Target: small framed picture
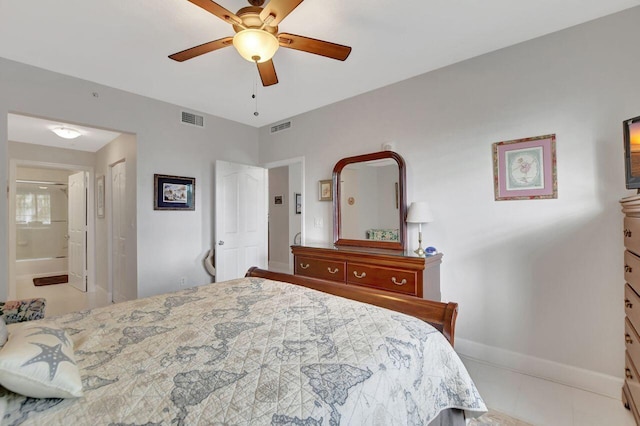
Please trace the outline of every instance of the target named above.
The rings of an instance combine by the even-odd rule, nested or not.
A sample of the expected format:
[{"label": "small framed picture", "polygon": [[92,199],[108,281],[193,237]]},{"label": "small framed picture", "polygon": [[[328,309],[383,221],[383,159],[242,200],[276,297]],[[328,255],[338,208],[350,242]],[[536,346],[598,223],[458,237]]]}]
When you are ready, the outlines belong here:
[{"label": "small framed picture", "polygon": [[557,178],[556,163],[555,134],[494,143],[493,148],[494,178],[495,201],[509,200],[557,199]]},{"label": "small framed picture", "polygon": [[101,175],[96,178],[96,212],[98,218],[105,218],[105,176]]},{"label": "small framed picture", "polygon": [[302,208],[302,198],[301,193],[294,193],[295,205],[295,214],[301,214]]},{"label": "small framed picture", "polygon": [[274,204],[279,205],[283,204],[283,197],[281,196],[275,196],[274,199]]},{"label": "small framed picture", "polygon": [[195,178],[154,174],[154,210],[195,210]]},{"label": "small framed picture", "polygon": [[329,180],[323,180],[319,181],[319,201],[333,201],[333,182],[330,178]]}]

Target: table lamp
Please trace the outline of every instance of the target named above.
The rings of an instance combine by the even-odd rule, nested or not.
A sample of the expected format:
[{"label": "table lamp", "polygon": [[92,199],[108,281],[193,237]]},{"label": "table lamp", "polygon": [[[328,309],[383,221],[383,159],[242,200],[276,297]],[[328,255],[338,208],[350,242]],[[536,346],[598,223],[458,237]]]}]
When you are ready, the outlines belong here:
[{"label": "table lamp", "polygon": [[426,202],[413,202],[410,206],[408,212],[406,222],[409,223],[418,223],[419,227],[419,235],[418,239],[419,243],[419,247],[413,251],[419,256],[425,256],[425,252],[422,246],[422,236],[421,225],[424,223],[428,223],[433,221],[433,215],[428,203]]}]

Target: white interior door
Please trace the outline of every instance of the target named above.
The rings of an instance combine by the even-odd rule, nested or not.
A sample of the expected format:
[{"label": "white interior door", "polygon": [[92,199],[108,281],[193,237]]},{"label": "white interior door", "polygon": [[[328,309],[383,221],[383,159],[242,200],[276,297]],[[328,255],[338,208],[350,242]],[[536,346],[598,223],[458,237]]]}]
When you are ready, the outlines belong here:
[{"label": "white interior door", "polygon": [[125,162],[120,162],[113,166],[111,170],[111,188],[112,246],[112,301],[117,303],[127,300],[126,295],[126,225],[125,205],[126,183]]},{"label": "white interior door", "polygon": [[87,213],[86,172],[79,172],[69,176],[68,182],[68,266],[69,284],[81,291],[86,292],[87,288],[87,270],[86,265],[87,253],[86,249],[87,241]]},{"label": "white interior door", "polygon": [[263,168],[220,161],[216,161],[216,184],[215,227],[216,245],[215,249],[216,273],[216,282],[243,277],[250,266],[256,266],[267,269],[267,198],[268,188],[267,170]]}]

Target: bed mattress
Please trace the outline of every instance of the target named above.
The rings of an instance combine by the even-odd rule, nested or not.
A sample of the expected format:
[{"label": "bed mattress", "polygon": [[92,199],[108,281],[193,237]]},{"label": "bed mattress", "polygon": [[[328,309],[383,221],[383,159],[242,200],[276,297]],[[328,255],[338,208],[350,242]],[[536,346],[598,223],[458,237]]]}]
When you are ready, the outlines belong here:
[{"label": "bed mattress", "polygon": [[483,401],[462,363],[448,342],[437,330],[420,320],[403,314],[290,284],[258,278],[244,278],[132,301],[44,320],[64,328],[73,340],[76,360],[82,376],[84,397],[76,399],[34,399],[1,390],[6,409],[1,424],[136,424],[179,425],[218,424],[277,425],[426,425],[442,411],[451,408],[463,409],[467,417],[475,417],[487,411]]}]

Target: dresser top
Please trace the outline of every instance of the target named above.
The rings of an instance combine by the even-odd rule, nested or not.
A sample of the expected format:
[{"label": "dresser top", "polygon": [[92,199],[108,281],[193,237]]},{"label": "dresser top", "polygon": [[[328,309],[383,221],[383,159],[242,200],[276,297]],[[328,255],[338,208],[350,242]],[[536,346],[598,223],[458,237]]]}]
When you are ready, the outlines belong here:
[{"label": "dresser top", "polygon": [[336,246],[332,244],[322,243],[310,243],[299,246],[293,246],[291,247],[309,248],[335,252],[359,254],[382,255],[392,257],[404,258],[425,259],[426,263],[436,262],[440,263],[443,255],[441,252],[430,256],[419,256],[412,251],[407,251],[371,248],[352,246]]}]

